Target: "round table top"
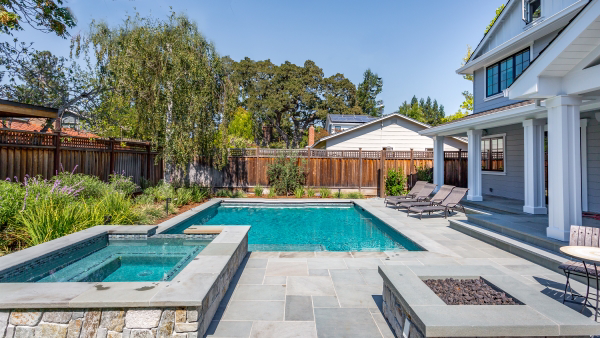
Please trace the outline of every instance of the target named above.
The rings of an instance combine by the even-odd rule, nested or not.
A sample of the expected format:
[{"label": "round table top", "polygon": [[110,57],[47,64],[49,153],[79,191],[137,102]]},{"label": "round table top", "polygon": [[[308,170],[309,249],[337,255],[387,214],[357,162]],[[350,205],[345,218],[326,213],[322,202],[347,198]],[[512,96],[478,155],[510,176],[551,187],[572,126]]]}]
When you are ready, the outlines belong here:
[{"label": "round table top", "polygon": [[593,262],[600,263],[600,248],[596,247],[582,246],[565,246],[560,248],[561,252],[572,257],[588,262]]}]

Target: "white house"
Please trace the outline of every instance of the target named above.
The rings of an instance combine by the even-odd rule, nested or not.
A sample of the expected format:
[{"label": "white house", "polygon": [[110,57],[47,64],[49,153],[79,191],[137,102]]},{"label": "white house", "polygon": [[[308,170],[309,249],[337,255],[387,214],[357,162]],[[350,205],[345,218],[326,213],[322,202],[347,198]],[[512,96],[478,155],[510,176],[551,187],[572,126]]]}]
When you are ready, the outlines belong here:
[{"label": "white house", "polygon": [[[421,135],[432,137],[436,140],[434,154],[442,151],[440,146],[448,136],[468,136],[468,168],[469,200],[482,201],[489,194],[523,201],[523,212],[534,214],[548,214],[547,237],[568,241],[570,225],[582,225],[582,211],[600,212],[600,125],[598,121],[600,110],[600,0],[511,0],[479,44],[470,59],[457,73],[473,75],[474,113],[462,119],[420,131]],[[544,155],[546,141],[548,157],[548,198],[551,208],[546,208],[545,165]],[[443,184],[443,167],[434,164],[434,182]]]},{"label": "white house", "polygon": [[354,115],[332,114],[328,114],[325,125],[325,130],[331,135],[363,124],[377,119],[378,118],[367,115]]},{"label": "white house", "polygon": [[[357,123],[352,127],[339,131],[321,139],[315,143],[312,147],[330,150],[352,150],[360,148],[364,150],[380,150],[385,147],[399,151],[412,149],[419,151],[433,150],[433,138],[420,135],[419,132],[430,127],[430,126],[400,114],[396,113],[379,118],[369,118],[367,122]],[[464,139],[456,138],[446,138],[444,148],[447,150],[467,149],[467,144]],[[329,117],[327,120],[330,126],[334,124]],[[332,121],[338,121],[337,117]]]}]

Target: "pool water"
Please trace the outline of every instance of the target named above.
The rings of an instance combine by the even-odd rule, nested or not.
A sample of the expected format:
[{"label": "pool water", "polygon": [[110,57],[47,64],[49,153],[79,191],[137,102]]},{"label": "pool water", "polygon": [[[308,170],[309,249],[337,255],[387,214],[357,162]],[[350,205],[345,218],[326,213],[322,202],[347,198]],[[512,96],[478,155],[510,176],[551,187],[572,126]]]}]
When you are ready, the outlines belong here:
[{"label": "pool water", "polygon": [[301,206],[262,205],[258,206],[250,204],[243,205],[224,203],[207,209],[170,229],[167,233],[181,233],[191,225],[250,225],[251,229],[248,236],[249,250],[254,251],[416,251],[423,250],[413,242],[395,231],[378,219],[362,209],[351,204],[326,206],[322,207],[313,205]]},{"label": "pool water", "polygon": [[201,241],[177,239],[154,239],[150,238],[146,240],[110,240],[106,246],[78,260],[61,265],[49,270],[42,271],[25,282],[121,282],[144,281],[169,281],[187,265],[202,249],[208,245],[209,241]]}]

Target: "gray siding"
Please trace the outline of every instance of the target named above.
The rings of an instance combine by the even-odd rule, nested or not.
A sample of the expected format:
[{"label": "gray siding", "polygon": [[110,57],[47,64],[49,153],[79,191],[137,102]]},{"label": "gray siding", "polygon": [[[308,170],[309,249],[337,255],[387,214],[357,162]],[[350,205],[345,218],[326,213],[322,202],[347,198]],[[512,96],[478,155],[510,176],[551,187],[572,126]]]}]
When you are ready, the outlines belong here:
[{"label": "gray siding", "polygon": [[480,68],[474,72],[473,92],[474,94],[474,113],[477,113],[489,110],[498,108],[519,102],[522,100],[509,100],[508,98],[502,97],[486,101],[485,100],[485,68]]},{"label": "gray siding", "polygon": [[532,50],[531,60],[535,59],[540,53],[556,36],[560,31],[560,29],[557,30],[539,39],[535,40],[533,45]]},{"label": "gray siding", "polygon": [[506,175],[500,175],[482,174],[482,193],[485,195],[491,195],[514,199],[523,200],[524,196],[524,132],[522,124],[516,124],[486,130],[488,135],[501,134],[506,133],[506,146],[505,159]]},{"label": "gray siding", "polygon": [[594,114],[600,111],[596,111],[594,112],[590,112],[582,113],[580,117],[588,119],[587,138],[587,149],[588,171],[588,209],[592,212],[600,212],[600,123],[596,120]]}]

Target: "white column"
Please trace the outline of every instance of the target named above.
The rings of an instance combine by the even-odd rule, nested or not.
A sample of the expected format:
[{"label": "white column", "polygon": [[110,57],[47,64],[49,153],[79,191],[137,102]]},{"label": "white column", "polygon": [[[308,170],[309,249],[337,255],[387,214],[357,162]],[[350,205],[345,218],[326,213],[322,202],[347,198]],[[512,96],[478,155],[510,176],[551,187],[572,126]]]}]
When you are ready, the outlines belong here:
[{"label": "white column", "polygon": [[526,120],[523,122],[524,130],[524,201],[523,212],[533,214],[547,214],[547,209],[545,203],[545,180],[544,132],[545,120]]},{"label": "white column", "polygon": [[481,146],[482,130],[467,130],[468,140],[468,188],[467,199],[471,201],[482,201],[482,185],[481,162]]},{"label": "white column", "polygon": [[580,119],[580,135],[581,157],[582,191],[582,211],[589,211],[588,204],[588,183],[587,150],[587,119]]},{"label": "white column", "polygon": [[580,119],[580,109],[581,99],[573,96],[558,96],[546,100],[546,106],[548,110],[548,176],[549,185],[548,189],[549,195],[549,225],[546,232],[548,237],[564,241],[569,241],[570,225],[582,225],[581,174]]},{"label": "white column", "polygon": [[433,183],[437,185],[436,189],[436,193],[441,187],[444,183],[444,136],[436,136],[432,137],[434,142],[433,147],[434,154],[433,152]]}]

